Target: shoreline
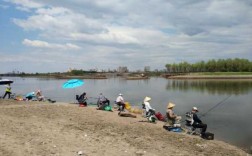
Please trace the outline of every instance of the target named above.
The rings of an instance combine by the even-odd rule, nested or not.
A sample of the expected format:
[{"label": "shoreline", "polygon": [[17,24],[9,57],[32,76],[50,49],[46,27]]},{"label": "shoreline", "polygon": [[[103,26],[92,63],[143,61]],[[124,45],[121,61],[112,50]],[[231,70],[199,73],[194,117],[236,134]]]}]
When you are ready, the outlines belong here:
[{"label": "shoreline", "polygon": [[95,107],[78,107],[78,105],[57,102],[53,104],[45,102],[33,102],[9,100],[4,100],[0,99],[0,121],[1,125],[0,130],[1,133],[0,138],[6,140],[0,143],[0,155],[51,155],[75,155],[77,151],[82,151],[87,155],[128,155],[142,155],[146,156],[161,155],[250,155],[240,148],[218,140],[204,140],[196,136],[192,136],[187,134],[171,132],[167,131],[162,128],[164,122],[159,122],[156,124],[149,123],[138,114],[136,118],[118,117],[117,111],[111,112],[96,110]]},{"label": "shoreline", "polygon": [[150,78],[148,77],[143,77],[133,76],[130,76],[126,77],[126,80],[145,80]]},{"label": "shoreline", "polygon": [[236,80],[238,79],[243,80],[241,79],[249,80],[251,79],[252,81],[252,75],[178,75],[176,76],[169,76],[164,78],[169,79],[229,79],[233,80],[232,79]]},{"label": "shoreline", "polygon": [[[176,75],[164,74],[157,77],[168,79],[202,79],[209,80],[207,79],[226,80],[252,80],[252,75],[211,75],[190,74],[184,75]],[[15,77],[32,78],[36,78],[55,79],[92,79],[96,80],[108,79],[112,77],[123,77],[121,76],[116,76],[116,74],[104,74],[100,75],[93,75],[75,76],[67,76],[57,75],[53,75],[41,76],[43,75],[37,76],[17,76],[19,75],[13,76],[3,76],[6,77]],[[152,78],[158,76],[147,76],[143,77],[137,76],[131,76],[125,75],[127,76],[122,76],[127,80],[144,80]]]}]

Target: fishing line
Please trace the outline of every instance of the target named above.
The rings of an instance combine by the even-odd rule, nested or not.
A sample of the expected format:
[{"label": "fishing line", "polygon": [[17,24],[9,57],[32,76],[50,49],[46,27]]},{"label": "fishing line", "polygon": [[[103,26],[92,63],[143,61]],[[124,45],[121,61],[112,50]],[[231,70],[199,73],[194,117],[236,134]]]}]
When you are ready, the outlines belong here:
[{"label": "fishing line", "polygon": [[214,109],[226,101],[226,100],[232,96],[233,95],[230,95],[215,105],[206,112],[205,113],[201,115],[201,117],[205,117],[206,115],[207,114]]}]

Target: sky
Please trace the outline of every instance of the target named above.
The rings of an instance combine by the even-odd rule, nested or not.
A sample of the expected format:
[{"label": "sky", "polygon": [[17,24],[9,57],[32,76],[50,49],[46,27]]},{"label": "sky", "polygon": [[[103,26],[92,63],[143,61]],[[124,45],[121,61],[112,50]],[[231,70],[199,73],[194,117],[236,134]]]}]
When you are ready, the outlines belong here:
[{"label": "sky", "polygon": [[192,63],[213,59],[244,58],[252,61],[252,0],[246,0],[138,0],[0,0],[0,73],[16,71],[29,73],[42,72],[65,72],[70,68],[88,70],[92,69],[109,70],[116,69],[120,66],[126,66],[130,71],[137,70],[143,70],[145,66],[150,66],[150,70],[160,70],[165,69],[165,64],[178,63],[185,61]]}]

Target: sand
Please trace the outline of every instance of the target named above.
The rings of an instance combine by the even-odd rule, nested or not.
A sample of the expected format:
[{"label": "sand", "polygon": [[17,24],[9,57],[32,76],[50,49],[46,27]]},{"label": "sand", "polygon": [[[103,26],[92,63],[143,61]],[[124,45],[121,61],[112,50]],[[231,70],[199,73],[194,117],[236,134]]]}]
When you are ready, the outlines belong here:
[{"label": "sand", "polygon": [[181,156],[186,155],[210,155],[219,156],[226,155],[245,156],[249,155],[241,149],[221,141],[213,140],[210,141],[202,139],[197,136],[192,136],[183,133],[169,132],[162,128],[163,124],[161,121],[156,124],[146,122],[146,119],[138,115],[137,118],[121,117],[117,115],[117,111],[111,112],[96,110],[95,107],[77,107],[79,105],[62,103],[30,102],[24,101],[4,100],[0,99],[0,156],[75,156],[79,150],[86,156],[158,156],[177,155]]}]

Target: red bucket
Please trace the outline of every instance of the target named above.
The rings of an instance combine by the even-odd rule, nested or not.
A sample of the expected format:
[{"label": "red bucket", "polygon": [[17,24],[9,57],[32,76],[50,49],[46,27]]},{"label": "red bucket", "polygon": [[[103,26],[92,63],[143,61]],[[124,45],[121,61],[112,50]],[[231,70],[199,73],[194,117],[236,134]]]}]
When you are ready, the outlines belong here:
[{"label": "red bucket", "polygon": [[79,107],[86,107],[86,105],[84,104],[79,104]]}]

